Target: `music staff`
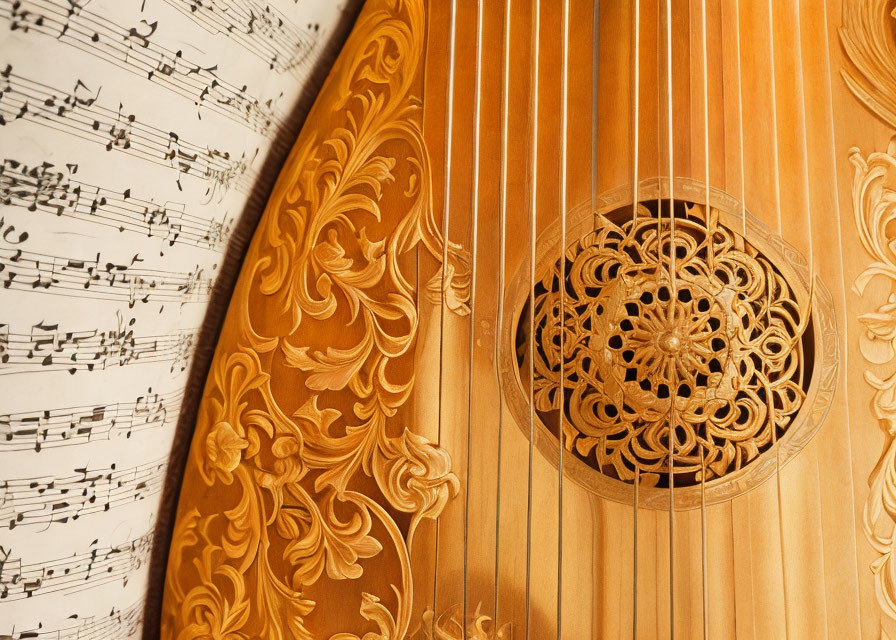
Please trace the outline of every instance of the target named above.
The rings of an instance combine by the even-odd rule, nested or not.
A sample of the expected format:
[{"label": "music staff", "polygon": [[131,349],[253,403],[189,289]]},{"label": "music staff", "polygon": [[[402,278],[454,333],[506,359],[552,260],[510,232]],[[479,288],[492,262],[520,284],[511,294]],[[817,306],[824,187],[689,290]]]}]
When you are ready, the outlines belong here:
[{"label": "music staff", "polygon": [[284,14],[268,4],[263,5],[252,0],[234,3],[229,0],[165,0],[170,5],[211,33],[226,34],[229,39],[237,43],[246,50],[269,64],[270,68],[282,72],[307,73],[311,66],[310,53],[318,47],[320,32],[320,24],[310,24],[303,28],[296,25]]},{"label": "music staff", "polygon": [[44,34],[104,60],[123,70],[143,77],[190,101],[202,109],[213,111],[272,139],[285,122],[277,113],[276,98],[265,100],[249,94],[246,86],[232,83],[218,77],[217,65],[203,66],[185,58],[181,50],[173,51],[157,44],[152,38],[158,27],[158,22],[143,21],[131,27],[124,27],[84,8],[82,4],[58,0],[0,0],[0,19],[8,21],[10,29]]},{"label": "music staff", "polygon": [[170,372],[186,370],[193,352],[195,330],[182,330],[156,336],[142,336],[135,334],[134,327],[136,320],[132,318],[126,321],[120,317],[117,327],[105,330],[93,329],[78,331],[65,331],[60,329],[58,324],[39,323],[32,326],[28,333],[10,332],[8,324],[0,324],[0,376],[18,373],[61,370],[74,374],[79,371],[95,371],[117,366],[144,363],[170,363]]},{"label": "music staff", "polygon": [[182,204],[167,202],[163,204],[134,197],[129,188],[122,192],[101,188],[71,178],[78,170],[78,164],[68,164],[58,168],[47,161],[31,167],[14,159],[4,159],[0,168],[0,204],[26,208],[30,211],[41,211],[107,226],[121,232],[128,231],[159,238],[168,246],[183,245],[221,251],[232,233],[233,221],[224,216],[220,221],[187,213]]},{"label": "music staff", "polygon": [[58,130],[82,139],[102,144],[107,151],[118,150],[141,159],[176,171],[178,187],[184,174],[207,182],[206,196],[209,202],[217,194],[221,197],[231,188],[249,194],[255,178],[255,172],[249,167],[256,155],[247,156],[244,151],[239,157],[215,148],[203,147],[182,139],[176,132],[167,132],[142,123],[132,114],[127,113],[121,103],[115,111],[98,103],[99,88],[92,93],[79,79],[70,92],[53,88],[15,73],[9,64],[0,73],[0,126],[9,125],[17,120],[24,119]]},{"label": "music staff", "polygon": [[24,629],[18,632],[15,629],[0,631],[0,640],[125,640],[138,634],[142,626],[143,618],[143,598],[124,609],[113,607],[108,615],[82,617],[76,614],[70,616],[63,621],[60,626],[51,628],[41,625],[36,628]]},{"label": "music staff", "polygon": [[[126,265],[103,261],[99,252],[92,260],[53,256],[0,245],[0,284],[5,289],[43,292],[95,299],[126,300],[130,309],[137,303],[162,302],[190,303],[207,301],[214,286],[214,278],[206,275],[204,269],[197,267],[188,273],[173,273],[157,270],[140,268],[141,259],[138,253]],[[0,216],[0,233],[5,220]]]},{"label": "music staff", "polygon": [[92,542],[88,551],[46,561],[24,563],[22,558],[14,556],[11,548],[0,547],[0,601],[12,601],[55,593],[66,594],[73,593],[107,583],[121,581],[122,586],[126,586],[131,575],[147,561],[152,547],[153,535],[152,531],[135,539],[118,545],[98,547],[98,539]]},{"label": "music staff", "polygon": [[166,458],[128,469],[117,469],[115,463],[107,468],[90,469],[86,468],[75,469],[76,475],[64,477],[11,479],[0,481],[0,525],[10,529],[32,525],[44,525],[44,529],[55,523],[66,523],[94,513],[100,513],[156,495],[160,492],[167,465]]},{"label": "music staff", "polygon": [[102,440],[131,437],[132,433],[174,425],[178,420],[184,389],[167,394],[153,393],[151,387],[145,394],[137,397],[135,401],[0,414],[0,452],[28,450],[40,451],[45,448],[77,445]]}]

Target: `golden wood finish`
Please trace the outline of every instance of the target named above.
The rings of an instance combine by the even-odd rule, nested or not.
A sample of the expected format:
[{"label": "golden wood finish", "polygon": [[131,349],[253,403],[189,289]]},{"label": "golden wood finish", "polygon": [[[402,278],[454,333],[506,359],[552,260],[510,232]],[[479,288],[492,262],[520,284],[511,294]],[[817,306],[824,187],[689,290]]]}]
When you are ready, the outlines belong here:
[{"label": "golden wood finish", "polygon": [[[368,3],[284,168],[248,254],[213,363],[193,441],[170,558],[162,633],[180,639],[210,637],[356,638],[350,616],[371,622],[380,637],[404,637],[410,625],[414,587],[408,552],[420,522],[437,516],[458,486],[446,453],[404,426],[412,422],[407,401],[414,384],[413,369],[399,364],[412,358],[418,323],[414,282],[421,277],[443,281],[463,310],[463,292],[457,288],[457,252],[450,248],[450,273],[444,277],[416,269],[413,251],[418,245],[441,259],[441,239],[432,218],[429,162],[421,135],[419,95],[424,15],[420,1]],[[379,559],[372,584],[358,589],[366,559]],[[348,589],[328,590],[327,582],[350,581]],[[340,593],[341,607],[332,608],[333,593]]]},{"label": "golden wood finish", "polygon": [[[711,191],[712,218],[705,218],[705,187],[682,179],[675,183],[678,212],[674,239],[667,214],[656,217],[657,195],[665,206],[668,201],[668,182],[640,185],[643,202],[634,216],[630,204],[622,207],[598,206],[598,217],[570,212],[567,218],[566,295],[562,302],[557,285],[560,265],[557,228],[549,228],[539,240],[535,323],[535,404],[540,419],[556,432],[560,399],[557,371],[564,365],[565,447],[602,473],[596,474],[572,466],[566,471],[604,497],[631,503],[633,492],[611,479],[632,483],[638,470],[641,506],[668,509],[668,491],[653,491],[654,486],[668,487],[668,434],[671,399],[675,395],[676,454],[674,467],[677,507],[700,507],[702,491],[709,503],[731,498],[761,483],[775,470],[775,456],[785,462],[807,442],[827,414],[836,382],[838,362],[831,296],[818,280],[810,293],[806,260],[772,234],[728,195]],[[528,387],[527,352],[520,349],[518,373],[506,376],[506,385]],[[524,344],[529,328],[526,313],[515,313],[517,326],[505,329],[505,343],[516,330],[516,344]],[[507,293],[528,304],[528,289],[519,274]],[[517,396],[517,420],[524,423],[527,400]],[[677,246],[674,279],[668,258],[672,241]],[[562,312],[564,336],[558,336]],[[610,193],[601,199],[616,201]],[[774,448],[772,456],[759,455]]]},{"label": "golden wood finish", "polygon": [[[600,3],[595,104],[593,1],[553,2],[486,2],[480,19],[474,1],[370,0],[286,164],[246,260],[207,385],[182,492],[165,596],[165,635],[172,638],[606,638],[896,638],[893,406],[893,179],[893,6],[889,0],[680,0]],[[635,448],[607,441],[607,389],[580,383],[590,370],[580,355],[589,349],[606,358],[596,370],[606,382],[629,342],[644,350],[634,380],[616,380],[616,387],[690,383],[690,395],[655,403],[638,396],[629,404],[639,419],[619,422],[626,437],[641,424],[648,433]],[[554,274],[626,241],[636,246],[597,294],[577,275],[561,301]],[[689,294],[672,326],[641,295],[659,296],[664,278]],[[746,406],[746,417],[705,427],[696,414],[720,402]],[[586,326],[576,304],[594,305],[603,294],[616,314],[604,327]],[[651,212],[662,211],[660,247],[683,246],[680,264],[663,265]],[[673,444],[674,497],[669,490],[668,424],[677,420],[683,437]],[[715,338],[728,356],[709,368]],[[559,371],[577,371],[580,379],[558,386]],[[629,319],[617,315],[636,298],[641,306]],[[669,197],[678,201],[673,243]],[[558,317],[572,325],[556,343]]]}]

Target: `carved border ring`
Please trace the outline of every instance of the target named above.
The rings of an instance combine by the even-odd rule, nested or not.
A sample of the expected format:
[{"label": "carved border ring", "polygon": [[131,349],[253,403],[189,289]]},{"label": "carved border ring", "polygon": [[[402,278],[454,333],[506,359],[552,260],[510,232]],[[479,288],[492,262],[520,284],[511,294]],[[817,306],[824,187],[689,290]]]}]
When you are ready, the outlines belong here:
[{"label": "carved border ring", "polygon": [[[782,466],[793,458],[809,441],[823,422],[831,405],[839,373],[839,350],[832,296],[816,275],[812,312],[815,361],[806,397],[793,422],[778,440],[777,448],[770,449],[739,470],[705,482],[706,504],[723,502],[745,493],[772,477],[777,468],[776,453]],[[529,434],[529,394],[521,379],[513,348],[518,319],[529,298],[529,264],[520,263],[504,293],[504,319],[500,331],[501,344],[499,366],[503,392],[512,415],[527,438]],[[748,212],[746,216],[747,240],[771,259],[793,288],[800,303],[805,304],[809,294],[809,272],[805,257]],[[564,475],[589,491],[616,502],[632,504],[634,499],[633,485],[602,474],[571,453],[564,450]],[[722,190],[710,189],[710,205],[719,211],[719,222],[730,229],[741,229],[741,203]],[[596,218],[587,202],[567,212],[567,230],[565,247],[596,228]],[[560,221],[556,220],[536,240],[536,269],[555,259],[560,239]],[[559,441],[535,412],[535,445],[542,455],[556,467],[558,462]],[[632,203],[632,187],[625,185],[602,194],[598,199],[597,214],[602,215]],[[675,178],[675,198],[706,205],[706,189],[702,183],[688,178]],[[668,489],[640,485],[639,507],[668,510],[670,504]],[[642,180],[638,197],[642,200],[669,199],[669,178]],[[675,509],[692,509],[701,506],[701,485],[675,487]]]}]

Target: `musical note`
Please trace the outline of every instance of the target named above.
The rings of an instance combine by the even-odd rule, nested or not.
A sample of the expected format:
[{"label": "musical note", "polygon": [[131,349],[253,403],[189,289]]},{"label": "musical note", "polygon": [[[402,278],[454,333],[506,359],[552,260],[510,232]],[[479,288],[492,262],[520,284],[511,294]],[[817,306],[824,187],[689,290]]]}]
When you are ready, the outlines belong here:
[{"label": "musical note", "polygon": [[10,557],[13,550],[0,547],[0,557],[5,560],[0,566],[0,602],[43,596],[54,593],[69,594],[98,585],[120,581],[125,586],[130,576],[145,563],[152,548],[153,535],[151,531],[141,536],[118,545],[98,547],[99,540],[95,540],[87,551],[49,560],[24,563],[21,557]]},{"label": "musical note", "polygon": [[211,33],[225,34],[249,52],[267,63],[271,69],[301,73],[309,66],[308,55],[317,48],[321,35],[319,22],[301,27],[289,20],[286,15],[268,4],[263,5],[251,0],[235,3],[224,0],[201,1],[195,0],[165,0],[173,7]]},{"label": "musical note", "polygon": [[198,328],[218,279],[228,287],[276,176],[276,167],[285,160],[326,70],[316,61],[340,48],[345,1],[295,4],[290,0],[172,0],[126,3],[110,0],[0,0],[0,126],[8,143],[0,163],[0,456],[10,461],[0,479],[0,639],[110,640],[141,635],[151,536],[130,539],[157,526],[161,482],[185,396],[195,400],[197,377],[187,388],[185,370],[200,356],[196,370],[205,369],[210,352],[197,353]]},{"label": "musical note", "polygon": [[193,352],[193,337],[197,330],[183,330],[159,336],[148,336],[136,335],[134,331],[135,319],[124,320],[120,316],[117,327],[105,330],[91,329],[80,331],[61,331],[58,324],[37,323],[28,333],[9,332],[5,361],[0,366],[0,375],[41,371],[65,370],[72,374],[82,370],[90,371],[101,370],[115,366],[124,366],[134,363],[170,363],[170,372],[186,370]]},{"label": "musical note", "polygon": [[53,127],[76,137],[100,143],[108,151],[117,150],[152,163],[173,168],[178,174],[177,181],[185,174],[207,181],[209,198],[232,188],[247,194],[255,176],[251,166],[257,152],[249,157],[245,151],[238,155],[186,141],[177,135],[177,164],[171,164],[171,132],[161,130],[144,123],[126,111],[122,103],[114,110],[104,106],[97,100],[78,101],[72,97],[71,109],[61,112],[55,106],[63,92],[15,73],[11,65],[7,65],[0,75],[0,79],[4,84],[0,97],[0,125],[9,125],[22,118],[40,124],[52,123]]},{"label": "musical note", "polygon": [[[199,268],[185,273],[167,273],[163,271],[143,269],[139,266],[144,260],[136,253],[127,264],[104,261],[99,253],[92,259],[53,256],[0,246],[0,276],[3,288],[30,291],[44,291],[55,294],[127,301],[130,309],[138,302],[145,303],[152,301],[186,303],[207,301],[214,285],[214,277],[204,275],[204,269]],[[4,220],[0,217],[0,233],[4,227]]]},{"label": "musical note", "polygon": [[0,629],[0,640],[123,640],[134,637],[139,633],[143,618],[143,604],[141,600],[123,609],[112,607],[108,614],[99,616],[87,616],[71,615],[58,625],[42,625],[17,631],[13,628],[5,632]]},{"label": "musical note", "polygon": [[108,467],[75,469],[76,475],[56,477],[19,478],[0,481],[0,527],[11,529],[42,524],[44,529],[55,523],[66,523],[95,513],[99,513],[157,495],[161,490],[167,464],[164,458],[127,469],[117,469],[115,463]]},{"label": "musical note", "polygon": [[7,324],[0,324],[0,364],[5,364],[9,362],[9,329]]},{"label": "musical note", "polygon": [[204,66],[186,59],[181,51],[172,51],[155,43],[152,39],[159,22],[142,20],[136,26],[126,27],[116,24],[100,14],[94,13],[79,5],[75,11],[71,11],[72,3],[61,0],[0,0],[0,19],[8,21],[10,29],[46,35],[115,64],[121,69],[145,78],[188,100],[193,104],[220,114],[265,136],[273,137],[276,128],[285,125],[282,117],[276,113],[276,99],[263,99],[249,94],[246,86],[224,80],[218,76],[216,65]]},{"label": "musical note", "polygon": [[227,242],[233,227],[233,221],[225,216],[220,220],[198,216],[186,212],[183,204],[168,202],[161,204],[132,195],[131,189],[120,191],[98,187],[72,179],[78,168],[78,164],[67,164],[62,171],[47,161],[33,167],[12,159],[4,159],[0,165],[0,204],[23,207],[32,212],[42,211],[59,216],[66,216],[115,229],[121,232],[127,231],[162,239],[167,246],[178,244],[219,251]]},{"label": "musical note", "polygon": [[94,441],[118,438],[130,438],[132,433],[174,425],[178,419],[184,391],[180,389],[166,394],[155,393],[151,389],[131,401],[0,414],[0,451],[16,451],[33,450],[38,452],[46,448],[84,444]]}]

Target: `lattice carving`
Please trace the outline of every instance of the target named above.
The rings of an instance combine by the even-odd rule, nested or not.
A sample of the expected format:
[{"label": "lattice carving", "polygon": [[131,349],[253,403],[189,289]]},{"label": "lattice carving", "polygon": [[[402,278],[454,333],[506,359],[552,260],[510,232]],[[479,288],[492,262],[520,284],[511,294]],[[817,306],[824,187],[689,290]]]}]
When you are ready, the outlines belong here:
[{"label": "lattice carving", "polygon": [[[676,486],[701,483],[704,450],[707,480],[719,478],[745,467],[784,435],[804,401],[812,368],[811,329],[804,333],[804,313],[790,284],[767,256],[734,231],[719,224],[715,209],[707,220],[704,206],[677,202],[674,239],[667,212],[661,221],[644,205],[633,218],[630,206],[603,217],[597,228],[566,248],[566,275],[561,278],[559,257],[542,276],[535,290],[535,404],[545,423],[558,423],[561,379],[564,390],[563,422],[566,447],[604,474],[631,483],[638,468],[644,485],[668,485],[669,424],[674,423],[674,469]],[[526,355],[527,312],[522,314],[519,326],[522,358]],[[560,281],[566,282],[562,324]],[[675,268],[670,264],[674,246]]]}]

